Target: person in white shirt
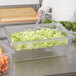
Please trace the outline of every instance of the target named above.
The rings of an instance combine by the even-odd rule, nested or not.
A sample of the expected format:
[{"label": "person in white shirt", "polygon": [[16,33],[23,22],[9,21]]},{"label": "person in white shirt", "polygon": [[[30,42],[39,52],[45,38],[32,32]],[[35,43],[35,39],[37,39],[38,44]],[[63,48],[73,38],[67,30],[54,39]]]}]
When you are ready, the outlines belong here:
[{"label": "person in white shirt", "polygon": [[40,19],[43,14],[44,13],[48,13],[50,8],[52,8],[52,19],[57,21],[66,20],[70,21],[70,19],[74,17],[75,13],[76,4],[76,0],[43,0],[42,5],[40,9],[38,11],[37,19]]}]

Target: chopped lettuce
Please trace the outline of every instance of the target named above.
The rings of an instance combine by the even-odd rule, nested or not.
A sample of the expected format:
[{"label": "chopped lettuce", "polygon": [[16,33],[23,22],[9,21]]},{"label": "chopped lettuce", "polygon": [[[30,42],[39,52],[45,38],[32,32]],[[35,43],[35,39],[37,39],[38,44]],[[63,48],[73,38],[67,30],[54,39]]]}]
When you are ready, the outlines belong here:
[{"label": "chopped lettuce", "polygon": [[[29,29],[30,30],[22,32],[18,32],[10,36],[11,37],[11,41],[15,43],[14,46],[14,48],[18,51],[28,49],[33,49],[42,48],[51,47],[58,46],[67,45],[68,43],[68,39],[64,40],[66,39],[60,40],[61,39],[57,40],[46,40],[47,39],[60,38],[65,38],[63,37],[67,36],[67,34],[63,32],[55,30],[53,30],[49,28],[45,28],[36,30],[33,31]],[[23,41],[30,41],[25,43],[21,43],[19,44],[15,42],[22,42]],[[40,40],[44,40],[45,41],[38,41]],[[31,42],[32,41],[34,42]]]}]

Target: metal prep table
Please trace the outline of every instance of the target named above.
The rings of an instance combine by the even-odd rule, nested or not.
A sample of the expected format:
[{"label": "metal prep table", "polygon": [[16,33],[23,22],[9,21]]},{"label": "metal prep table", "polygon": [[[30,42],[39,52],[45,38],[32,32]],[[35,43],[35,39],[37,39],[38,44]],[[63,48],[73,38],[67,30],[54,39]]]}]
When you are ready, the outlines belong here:
[{"label": "metal prep table", "polygon": [[[37,60],[34,60],[22,62],[16,62],[15,65],[16,76],[38,76],[49,75],[56,74],[65,73],[76,72],[76,42],[73,42],[71,45],[70,50],[68,50],[68,57],[65,56],[63,57],[49,58]],[[4,28],[2,28],[4,27],[0,28],[1,33],[0,31],[1,34],[0,37],[2,40],[3,41],[8,44],[8,43],[7,39],[4,38],[6,37],[4,32]]]},{"label": "metal prep table", "polygon": [[[71,47],[68,53],[68,60],[66,56],[63,57],[49,58],[44,59],[34,60],[22,62],[16,62],[15,65],[16,76],[40,76],[49,75],[56,74],[67,73],[76,72],[76,46],[75,48],[76,44],[76,43],[72,43]],[[3,40],[3,41],[7,43],[7,40]]]}]

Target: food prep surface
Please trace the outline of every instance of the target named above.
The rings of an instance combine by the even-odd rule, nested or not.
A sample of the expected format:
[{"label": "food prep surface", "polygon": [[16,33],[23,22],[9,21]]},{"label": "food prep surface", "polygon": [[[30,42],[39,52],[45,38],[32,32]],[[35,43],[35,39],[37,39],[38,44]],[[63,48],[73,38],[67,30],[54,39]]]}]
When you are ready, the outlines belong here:
[{"label": "food prep surface", "polygon": [[47,75],[58,74],[63,73],[76,72],[76,48],[75,50],[76,43],[73,43],[71,47],[71,49],[69,53],[67,54],[69,54],[68,59],[67,61],[66,56],[62,57],[51,58],[36,60],[30,61],[18,63],[16,63],[16,76],[24,76],[22,75],[29,76],[38,76]]},{"label": "food prep surface", "polygon": [[[28,76],[39,76],[48,75],[57,74],[64,73],[75,72],[76,70],[76,43],[74,42],[69,46],[71,46],[69,51],[68,52],[68,56],[56,57],[51,58],[39,59],[35,60],[37,59],[33,60],[30,60],[22,62],[18,62],[14,63],[16,64],[16,71],[15,69],[16,73],[15,71],[16,75],[17,76],[25,76],[23,75]],[[6,38],[5,40],[1,40],[4,42],[8,44],[8,40]]]},{"label": "food prep surface", "polygon": [[[14,63],[16,64],[16,76],[25,76],[23,75],[28,76],[39,76],[46,75],[59,74],[64,73],[75,72],[76,70],[76,50],[75,46],[76,48],[76,43],[72,43],[71,47],[68,53],[68,60],[66,56],[60,57],[51,58],[41,59],[34,60],[22,62],[18,62]],[[2,40],[6,43],[8,43],[8,41],[6,40]]]}]

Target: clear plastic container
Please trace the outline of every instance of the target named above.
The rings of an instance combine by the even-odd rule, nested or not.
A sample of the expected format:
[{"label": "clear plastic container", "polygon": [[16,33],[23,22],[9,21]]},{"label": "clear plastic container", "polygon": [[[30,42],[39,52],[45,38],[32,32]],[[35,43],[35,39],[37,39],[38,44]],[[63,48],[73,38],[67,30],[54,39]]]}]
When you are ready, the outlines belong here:
[{"label": "clear plastic container", "polygon": [[15,76],[15,72],[14,61],[14,56],[15,52],[4,43],[1,41],[0,42],[0,76]]},{"label": "clear plastic container", "polygon": [[[59,20],[55,17],[56,20],[52,19],[52,13],[45,13],[37,22],[37,24],[43,24],[43,21],[44,23],[46,19],[51,19],[49,20],[53,21],[53,24],[55,22],[56,23],[60,21],[65,21],[76,22],[76,16],[69,16],[71,17],[67,16],[66,17],[64,16],[57,16],[61,18],[58,18],[61,20]],[[70,31],[68,32],[72,33],[73,37],[73,41],[76,41],[76,32]],[[66,28],[65,27],[65,29],[66,29]]]},{"label": "clear plastic container", "polygon": [[71,33],[72,33],[74,37],[73,41],[76,42],[76,32],[71,31]]},{"label": "clear plastic container", "polygon": [[[38,59],[43,58],[54,57],[67,55],[67,51],[69,51],[66,49],[69,49],[69,44],[70,46],[72,39],[71,41],[72,38],[68,31],[60,24],[58,23],[53,23],[51,24],[42,24],[34,25],[36,24],[32,25],[20,25],[19,27],[15,26],[16,25],[9,27],[11,26],[7,26],[5,29],[5,32],[9,43],[11,47],[15,50],[16,54],[15,57],[17,62],[18,61],[22,61],[27,60]],[[27,32],[28,29],[35,30],[42,29],[43,28],[47,28],[50,27],[50,29],[55,30],[53,29],[60,30],[63,32],[67,33],[68,36],[67,36],[63,38],[58,38],[48,39],[33,41],[26,41],[13,43],[11,40],[10,35],[11,35],[17,32],[24,32],[26,30]],[[19,49],[14,46],[18,46],[16,45],[21,45],[19,46],[23,45],[24,46],[25,44],[26,48],[27,49],[23,48],[25,49],[21,49],[17,50]],[[46,44],[49,44],[50,41],[50,45],[47,45],[43,46],[45,45],[41,46],[40,44],[45,44],[46,41]],[[31,46],[33,45],[35,45],[32,49]],[[55,46],[51,46],[53,45],[52,42],[53,42]]]}]

